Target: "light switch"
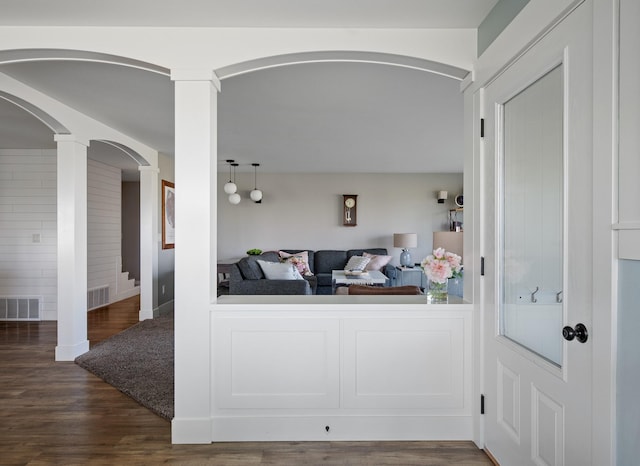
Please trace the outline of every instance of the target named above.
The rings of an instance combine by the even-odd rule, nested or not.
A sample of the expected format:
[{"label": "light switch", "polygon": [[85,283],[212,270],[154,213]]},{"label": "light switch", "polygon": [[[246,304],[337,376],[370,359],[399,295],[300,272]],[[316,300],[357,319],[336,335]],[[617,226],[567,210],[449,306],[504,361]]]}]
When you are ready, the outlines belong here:
[{"label": "light switch", "polygon": [[41,243],[41,234],[39,233],[34,233],[32,236],[32,242],[35,243]]}]

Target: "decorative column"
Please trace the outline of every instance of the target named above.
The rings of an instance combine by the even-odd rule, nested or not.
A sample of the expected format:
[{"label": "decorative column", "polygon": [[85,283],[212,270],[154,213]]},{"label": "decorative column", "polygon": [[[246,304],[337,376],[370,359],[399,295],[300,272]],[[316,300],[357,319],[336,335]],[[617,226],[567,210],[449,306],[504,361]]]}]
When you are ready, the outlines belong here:
[{"label": "decorative column", "polygon": [[215,299],[216,203],[215,193],[217,158],[217,94],[221,85],[212,70],[172,70],[172,78],[175,82],[175,258],[175,292],[174,296],[175,334],[175,416],[172,422],[172,443],[208,443],[212,442],[211,423],[212,372],[211,363],[211,302]]},{"label": "decorative column", "polygon": [[158,230],[159,226],[158,219],[159,204],[158,177],[159,169],[151,166],[139,166],[140,178],[140,301],[139,320],[153,319],[157,303],[157,290],[158,250],[159,246],[158,239]]},{"label": "decorative column", "polygon": [[89,342],[87,338],[87,153],[88,141],[80,141],[75,135],[54,135],[57,146],[57,269],[58,279],[57,322],[58,342],[55,352],[55,361],[72,361],[78,356],[89,350]]}]

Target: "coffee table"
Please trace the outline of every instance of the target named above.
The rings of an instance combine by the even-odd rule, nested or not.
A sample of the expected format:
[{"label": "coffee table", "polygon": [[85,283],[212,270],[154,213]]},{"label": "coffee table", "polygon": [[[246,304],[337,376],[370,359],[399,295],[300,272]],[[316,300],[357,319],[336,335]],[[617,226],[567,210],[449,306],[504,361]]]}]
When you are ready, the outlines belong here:
[{"label": "coffee table", "polygon": [[347,275],[344,270],[332,270],[332,282],[334,293],[335,295],[335,289],[337,285],[349,285],[353,284],[366,285],[384,285],[388,279],[381,271],[368,271],[367,273],[359,275]]}]

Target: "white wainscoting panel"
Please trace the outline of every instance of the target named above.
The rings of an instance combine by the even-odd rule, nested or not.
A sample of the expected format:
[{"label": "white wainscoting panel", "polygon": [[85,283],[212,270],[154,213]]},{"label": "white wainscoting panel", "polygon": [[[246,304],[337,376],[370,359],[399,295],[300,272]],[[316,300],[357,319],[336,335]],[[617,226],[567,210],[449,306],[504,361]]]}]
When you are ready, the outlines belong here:
[{"label": "white wainscoting panel", "polygon": [[472,438],[471,348],[472,304],[434,306],[422,304],[363,304],[366,300],[359,300],[357,304],[344,305],[338,295],[330,305],[324,297],[306,297],[306,306],[295,303],[296,297],[290,297],[291,304],[269,304],[269,297],[260,297],[260,303],[248,303],[216,305],[212,313],[212,364],[211,423],[212,441],[427,440],[468,440]]},{"label": "white wainscoting panel", "polygon": [[226,319],[217,326],[216,331],[214,354],[218,355],[215,371],[216,403],[222,408],[337,408],[339,404],[339,322],[335,320],[316,320],[292,319],[286,321],[258,319],[254,320],[238,319]]},{"label": "white wainscoting panel", "polygon": [[464,322],[462,318],[452,319],[352,319],[344,321],[344,367],[343,376],[344,392],[344,408],[463,408]]}]

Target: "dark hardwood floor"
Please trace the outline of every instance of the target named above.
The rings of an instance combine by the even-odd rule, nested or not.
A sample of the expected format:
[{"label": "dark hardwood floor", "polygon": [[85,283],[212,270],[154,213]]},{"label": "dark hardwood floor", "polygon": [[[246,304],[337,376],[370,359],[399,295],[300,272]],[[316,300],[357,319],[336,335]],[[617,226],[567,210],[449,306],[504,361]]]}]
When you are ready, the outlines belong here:
[{"label": "dark hardwood floor", "polygon": [[[376,465],[491,465],[489,458],[470,442],[324,442],[222,443],[207,445],[171,445],[170,423],[155,415],[109,385],[71,362],[54,362],[54,350],[57,338],[55,322],[0,322],[0,465],[155,465],[159,464],[244,466],[249,465]],[[88,334],[92,345],[138,322],[138,298],[133,298],[89,313]]]}]

